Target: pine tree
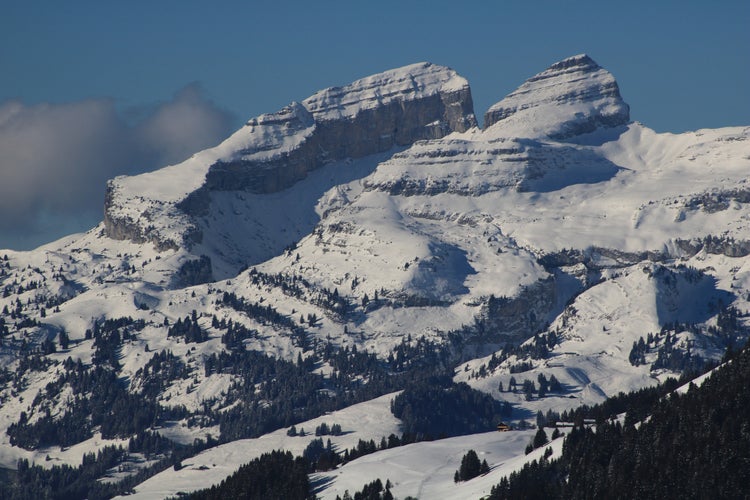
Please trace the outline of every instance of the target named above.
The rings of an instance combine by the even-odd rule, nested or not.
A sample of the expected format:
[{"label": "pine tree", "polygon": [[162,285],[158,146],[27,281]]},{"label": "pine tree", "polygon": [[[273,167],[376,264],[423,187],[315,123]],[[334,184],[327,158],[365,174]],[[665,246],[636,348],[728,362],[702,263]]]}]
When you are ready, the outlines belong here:
[{"label": "pine tree", "polygon": [[548,440],[546,433],[542,427],[537,432],[533,440],[532,444],[534,449],[538,448],[547,444]]},{"label": "pine tree", "polygon": [[457,473],[460,481],[466,481],[478,476],[481,472],[482,466],[476,453],[472,448],[462,457],[461,465]]},{"label": "pine tree", "polygon": [[482,475],[486,474],[490,472],[490,468],[486,460],[487,459],[483,459],[481,464],[479,472]]},{"label": "pine tree", "polygon": [[69,343],[69,337],[66,331],[63,328],[59,334],[59,339],[60,347],[63,349],[68,349]]}]

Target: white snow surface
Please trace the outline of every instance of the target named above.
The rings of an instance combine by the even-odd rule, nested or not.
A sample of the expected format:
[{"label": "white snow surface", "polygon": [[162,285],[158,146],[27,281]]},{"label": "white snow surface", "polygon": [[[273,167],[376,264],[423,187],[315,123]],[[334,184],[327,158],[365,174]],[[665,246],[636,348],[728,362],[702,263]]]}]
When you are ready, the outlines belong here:
[{"label": "white snow surface", "polygon": [[[552,459],[562,453],[562,437],[525,456],[524,450],[534,437],[535,430],[500,432],[491,432],[412,444],[377,452],[360,458],[330,472],[312,474],[311,479],[314,484],[323,484],[315,493],[323,500],[332,500],[348,491],[352,494],[376,479],[381,479],[384,485],[388,479],[393,485],[391,491],[395,498],[411,497],[422,499],[450,500],[479,499],[489,495],[492,487],[499,483],[502,478],[522,468],[526,463],[540,459],[548,446],[553,450]],[[460,467],[462,458],[472,448],[481,460],[486,460],[491,469],[489,473],[464,482],[454,483],[454,474]]]},{"label": "white snow surface", "polygon": [[[652,348],[643,364],[635,367],[628,358],[633,343],[673,321],[709,328],[717,324],[717,303],[730,304],[744,313],[750,310],[750,256],[730,250],[687,252],[685,242],[697,243],[710,235],[741,245],[750,239],[750,126],[660,135],[639,122],[599,128],[587,134],[552,140],[550,133],[577,116],[608,116],[625,110],[611,94],[612,75],[598,67],[568,72],[563,67],[584,57],[576,56],[551,73],[544,72],[492,108],[516,110],[485,130],[474,129],[367,158],[326,165],[288,189],[267,196],[232,191],[215,195],[203,225],[204,241],[195,248],[157,251],[152,244],[109,239],[102,225],[28,252],[0,251],[0,288],[10,293],[0,297],[0,311],[10,330],[0,346],[0,366],[15,370],[23,341],[37,347],[45,338],[57,341],[62,328],[70,335],[71,347],[48,356],[49,360],[92,362],[93,342],[83,337],[95,320],[128,316],[145,320],[148,326],[121,346],[121,377],[137,392],[136,374],[157,351],[170,350],[196,374],[187,380],[173,382],[160,396],[160,404],[197,410],[207,398],[231,406],[224,398],[234,378],[227,374],[204,375],[202,359],[225,349],[211,318],[231,320],[258,332],[244,346],[289,360],[304,354],[288,331],[215,303],[225,291],[268,306],[291,319],[316,315],[318,323],[304,326],[308,340],[368,350],[384,358],[409,335],[446,343],[449,331],[459,331],[481,319],[490,296],[517,300],[528,287],[550,282],[550,306],[536,311],[560,338],[546,359],[534,359],[530,370],[513,374],[518,383],[554,374],[566,391],[527,401],[521,392],[508,392],[512,365],[528,359],[512,356],[484,375],[477,375],[503,341],[469,339],[457,348],[466,362],[457,368],[454,378],[515,405],[517,416],[598,403],[608,396],[657,383],[673,373],[650,369],[657,356]],[[278,113],[254,119],[218,147],[201,152],[185,162],[142,176],[115,179],[112,184],[120,211],[135,220],[148,210],[167,234],[181,234],[190,222],[174,205],[203,184],[208,166],[233,155],[273,155],[304,140],[318,115],[324,120],[356,113],[383,100],[464,87],[467,82],[450,70],[422,63],[367,78],[346,87],[325,90]],[[474,436],[408,446],[364,457],[323,477],[334,481],[320,493],[325,499],[356,490],[376,477],[393,481],[396,496],[423,494],[423,498],[473,498],[529,457],[517,456],[530,439],[520,432]],[[144,499],[210,486],[250,459],[278,447],[300,453],[310,439],[289,438],[284,428],[261,438],[226,444],[187,460],[182,471],[166,471],[135,488]],[[31,403],[63,367],[56,365],[24,375],[24,388],[0,387],[0,465],[13,468],[19,457],[46,464],[80,464],[81,456],[108,443],[97,436],[63,451],[57,447],[30,452],[11,445],[6,430],[24,410],[34,422],[42,412]],[[398,433],[398,421],[387,411],[389,396],[301,424],[309,432],[320,422],[341,423],[348,434],[332,439],[336,446],[350,447],[358,441]],[[493,468],[491,475],[453,486],[452,475],[468,445],[481,449]],[[201,254],[211,255],[216,282],[175,289],[174,276],[183,264]],[[189,344],[168,337],[164,319],[172,323],[195,310],[210,339]],[[677,343],[707,358],[719,360],[724,348],[715,337],[678,330]],[[169,422],[159,431],[177,442],[188,443],[219,431]],[[303,290],[300,296],[253,279],[252,271],[293,278]],[[352,304],[348,315],[337,316],[317,301],[322,290],[335,291]],[[590,260],[546,269],[539,258],[574,248]],[[19,326],[11,314],[18,304],[41,327]],[[48,403],[53,416],[65,410],[65,393]],[[252,269],[238,273],[240,259],[250,257]],[[534,331],[523,331],[518,342],[532,343]],[[576,100],[580,88],[600,89]],[[520,305],[517,315],[527,314],[531,306]],[[447,497],[434,496],[441,486]],[[294,122],[293,131],[280,124]]]},{"label": "white snow surface", "polygon": [[180,470],[168,469],[137,486],[134,493],[123,498],[145,500],[173,496],[180,492],[189,492],[209,487],[220,482],[235,471],[242,465],[266,453],[280,449],[291,451],[295,456],[300,455],[312,440],[316,439],[315,430],[320,424],[325,423],[329,426],[336,423],[341,425],[343,434],[339,436],[323,436],[324,441],[330,440],[335,450],[341,451],[355,447],[360,439],[367,441],[374,440],[378,443],[382,437],[400,433],[399,427],[400,421],[390,413],[390,402],[396,394],[389,394],[368,402],[362,403],[296,425],[297,430],[304,429],[306,436],[287,437],[287,428],[281,429],[255,439],[243,439],[208,449],[184,461]]},{"label": "white snow surface", "polygon": [[499,102],[490,107],[485,116],[486,126],[493,127],[499,121],[505,129],[512,127],[514,131],[523,130],[523,137],[566,136],[578,135],[577,129],[584,125],[590,131],[599,126],[622,125],[629,121],[629,106],[621,99],[616,81],[612,74],[600,67],[584,53],[557,62],[546,70],[529,79],[516,90]]}]

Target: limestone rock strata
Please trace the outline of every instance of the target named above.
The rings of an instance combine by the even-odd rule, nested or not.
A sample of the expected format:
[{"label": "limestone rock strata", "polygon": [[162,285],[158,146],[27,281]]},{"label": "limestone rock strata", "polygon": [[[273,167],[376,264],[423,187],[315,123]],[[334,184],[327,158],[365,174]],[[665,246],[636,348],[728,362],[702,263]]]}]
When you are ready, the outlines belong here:
[{"label": "limestone rock strata", "polygon": [[554,64],[544,71],[529,79],[516,90],[490,108],[485,115],[485,129],[497,124],[514,127],[517,134],[523,127],[536,134],[545,135],[554,139],[564,139],[593,131],[601,127],[614,127],[627,124],[630,120],[629,107],[621,98],[618,85],[612,74],[602,68],[587,55],[583,54],[568,58]]},{"label": "limestone rock strata", "polygon": [[348,86],[327,89],[317,93],[299,104],[295,103],[278,114],[249,121],[248,127],[260,127],[277,118],[289,130],[300,131],[313,128],[294,148],[279,148],[273,155],[257,154],[269,151],[264,148],[250,148],[227,160],[220,160],[210,167],[207,177],[207,185],[210,190],[245,190],[256,193],[270,193],[284,189],[304,178],[309,172],[328,162],[349,158],[358,158],[389,150],[395,146],[407,146],[419,140],[440,138],[454,131],[462,132],[476,125],[470,91],[467,83],[452,71],[425,62],[360,80]]},{"label": "limestone rock strata", "polygon": [[305,178],[308,173],[328,163],[348,158],[358,158],[387,151],[396,146],[406,146],[420,140],[440,138],[454,131],[462,132],[476,126],[470,89],[467,81],[451,69],[427,63],[419,63],[368,77],[345,86],[325,89],[299,103],[295,102],[275,113],[263,115],[252,120],[217,147],[198,153],[181,164],[133,177],[118,177],[108,183],[105,204],[105,229],[108,236],[117,239],[129,239],[137,242],[152,241],[159,249],[186,246],[201,239],[189,217],[207,214],[211,192],[239,190],[262,194],[284,190]]}]

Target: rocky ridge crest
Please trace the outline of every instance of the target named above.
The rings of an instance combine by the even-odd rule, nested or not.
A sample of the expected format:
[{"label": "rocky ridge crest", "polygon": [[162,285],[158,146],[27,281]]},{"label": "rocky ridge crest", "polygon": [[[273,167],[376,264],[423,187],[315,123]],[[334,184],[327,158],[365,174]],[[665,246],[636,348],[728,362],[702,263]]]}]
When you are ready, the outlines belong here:
[{"label": "rocky ridge crest", "polygon": [[242,191],[260,194],[274,193],[288,188],[322,166],[339,160],[364,157],[423,140],[440,138],[454,131],[462,132],[476,126],[470,89],[467,81],[451,69],[429,63],[419,63],[364,78],[342,87],[334,87],[320,91],[300,103],[295,102],[275,113],[262,115],[252,120],[217,147],[200,152],[181,164],[133,177],[118,177],[108,183],[105,200],[105,232],[111,238],[153,243],[160,249],[187,247],[202,240],[202,234],[191,217],[207,214],[211,191]]},{"label": "rocky ridge crest", "polygon": [[486,129],[500,123],[524,123],[537,134],[559,140],[591,132],[600,127],[615,127],[630,123],[629,107],[622,99],[615,78],[587,55],[580,54],[558,62],[529,79],[516,90],[490,108],[484,116]]}]

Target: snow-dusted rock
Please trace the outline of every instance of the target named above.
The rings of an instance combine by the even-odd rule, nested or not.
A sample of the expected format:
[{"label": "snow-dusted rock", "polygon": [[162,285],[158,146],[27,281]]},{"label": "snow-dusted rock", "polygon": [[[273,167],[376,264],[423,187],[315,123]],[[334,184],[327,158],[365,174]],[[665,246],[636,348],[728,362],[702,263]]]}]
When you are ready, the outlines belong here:
[{"label": "snow-dusted rock", "polygon": [[419,63],[368,77],[345,86],[325,89],[299,103],[295,102],[277,112],[253,119],[217,147],[200,152],[183,163],[134,177],[118,177],[108,184],[105,203],[105,224],[107,235],[116,239],[128,239],[138,242],[150,241],[160,248],[189,247],[202,240],[202,233],[192,218],[208,214],[211,201],[210,193],[218,191],[242,191],[259,194],[272,193],[287,189],[323,165],[349,158],[360,158],[411,144],[417,140],[439,138],[453,131],[464,131],[476,125],[468,82],[451,69],[427,63]]},{"label": "snow-dusted rock", "polygon": [[515,91],[489,109],[485,115],[485,129],[501,123],[505,126],[524,127],[532,136],[548,136],[557,140],[591,132],[600,127],[614,127],[627,124],[629,120],[629,106],[622,100],[617,83],[612,75],[602,68],[587,55],[581,54],[563,60],[554,64],[544,71],[529,79]]}]

